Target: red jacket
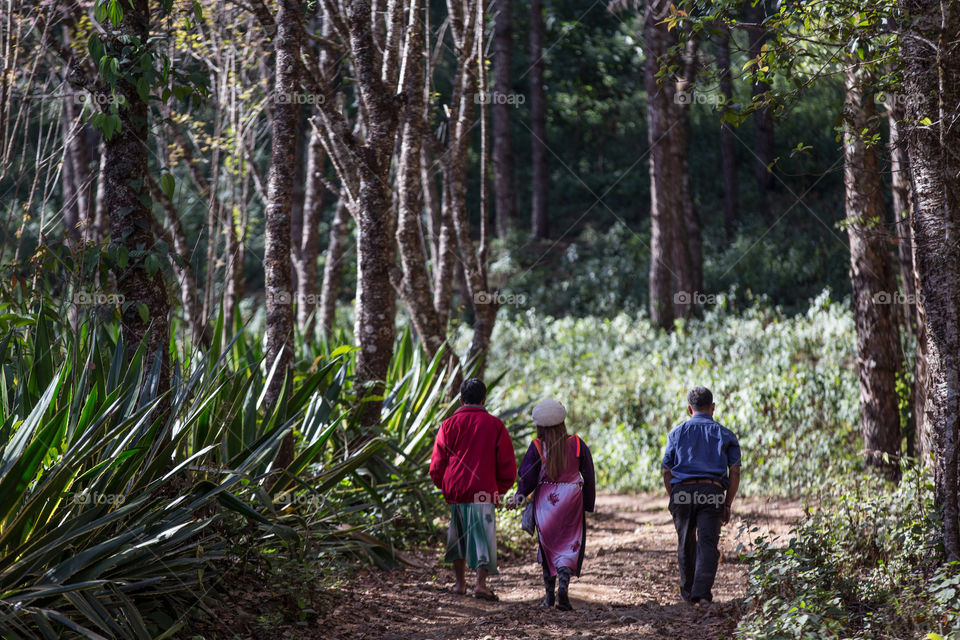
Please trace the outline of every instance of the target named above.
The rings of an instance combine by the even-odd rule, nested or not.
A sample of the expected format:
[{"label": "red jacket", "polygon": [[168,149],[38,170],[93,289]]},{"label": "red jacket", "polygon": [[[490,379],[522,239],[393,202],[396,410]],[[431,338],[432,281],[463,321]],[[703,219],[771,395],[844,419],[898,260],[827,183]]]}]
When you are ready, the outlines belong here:
[{"label": "red jacket", "polygon": [[434,446],[430,467],[430,475],[435,485],[440,488],[448,503],[495,502],[513,486],[517,474],[516,458],[511,440],[503,422],[490,414],[481,406],[466,405],[460,408],[449,418],[441,424]]}]

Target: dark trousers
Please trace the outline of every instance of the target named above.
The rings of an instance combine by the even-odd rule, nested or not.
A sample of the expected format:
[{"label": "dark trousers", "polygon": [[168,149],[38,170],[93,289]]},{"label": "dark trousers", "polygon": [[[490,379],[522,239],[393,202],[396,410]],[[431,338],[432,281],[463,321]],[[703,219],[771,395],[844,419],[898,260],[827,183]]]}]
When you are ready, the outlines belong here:
[{"label": "dark trousers", "polygon": [[719,559],[718,547],[723,515],[724,489],[711,483],[675,484],[672,489],[669,508],[678,534],[678,562],[683,594],[695,602],[701,600],[712,601],[711,591],[716,575]]}]

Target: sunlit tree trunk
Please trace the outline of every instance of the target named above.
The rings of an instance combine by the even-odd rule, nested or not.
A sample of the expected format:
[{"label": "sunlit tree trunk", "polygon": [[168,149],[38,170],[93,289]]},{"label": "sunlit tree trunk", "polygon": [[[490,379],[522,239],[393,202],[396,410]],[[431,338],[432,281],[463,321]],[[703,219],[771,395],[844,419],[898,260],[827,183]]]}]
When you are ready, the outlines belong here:
[{"label": "sunlit tree trunk", "polygon": [[901,0],[898,7],[907,18],[900,38],[905,64],[906,123],[910,123],[906,132],[914,205],[912,221],[915,263],[926,328],[927,395],[923,413],[924,430],[934,435],[936,502],[943,511],[943,541],[948,562],[960,560],[960,537],[958,533],[958,437],[960,430],[960,184],[955,177],[960,174],[960,130],[953,124],[960,100],[960,10],[955,3],[942,3],[929,0]]},{"label": "sunlit tree trunk", "polygon": [[[266,210],[264,263],[266,299],[265,363],[268,371],[273,370],[273,374],[267,385],[264,399],[267,409],[271,411],[290,382],[293,344],[293,295],[291,277],[291,223],[298,112],[297,102],[292,98],[299,90],[297,58],[300,54],[300,3],[293,0],[278,0],[276,21],[277,31],[274,41],[275,57],[274,84],[270,108],[272,146]],[[293,458],[293,433],[284,438],[275,463],[276,468],[286,467]]]},{"label": "sunlit tree trunk", "polygon": [[860,387],[860,408],[866,460],[868,464],[884,470],[891,476],[898,476],[901,450],[901,437],[896,379],[902,363],[896,307],[896,288],[885,221],[877,148],[868,145],[865,136],[876,131],[876,117],[873,96],[865,91],[873,77],[855,67],[847,73],[844,142],[844,172],[847,232],[849,239],[854,315],[857,332],[857,356]]}]

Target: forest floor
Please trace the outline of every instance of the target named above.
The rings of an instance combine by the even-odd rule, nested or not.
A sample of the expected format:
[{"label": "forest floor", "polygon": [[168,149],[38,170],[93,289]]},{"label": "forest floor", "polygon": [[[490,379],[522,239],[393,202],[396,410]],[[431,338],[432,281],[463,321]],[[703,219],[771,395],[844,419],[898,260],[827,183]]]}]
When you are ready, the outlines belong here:
[{"label": "forest floor", "polygon": [[[596,512],[588,515],[587,548],[582,577],[571,582],[572,613],[541,608],[542,582],[533,537],[524,537],[525,552],[500,555],[500,575],[491,577],[488,583],[500,597],[500,602],[484,601],[450,592],[452,570],[442,562],[442,550],[411,554],[415,566],[389,572],[362,569],[343,581],[318,619],[303,627],[279,625],[271,629],[270,637],[339,640],[424,640],[544,638],[650,639],[705,640],[731,637],[742,610],[747,568],[739,559],[761,532],[779,537],[778,546],[788,543],[790,527],[802,516],[801,507],[796,502],[755,498],[738,500],[732,521],[724,527],[721,543],[722,558],[714,589],[714,604],[701,609],[682,602],[677,591],[676,536],[663,494],[598,495]],[[245,611],[234,609],[231,638],[265,637],[244,624]]]}]

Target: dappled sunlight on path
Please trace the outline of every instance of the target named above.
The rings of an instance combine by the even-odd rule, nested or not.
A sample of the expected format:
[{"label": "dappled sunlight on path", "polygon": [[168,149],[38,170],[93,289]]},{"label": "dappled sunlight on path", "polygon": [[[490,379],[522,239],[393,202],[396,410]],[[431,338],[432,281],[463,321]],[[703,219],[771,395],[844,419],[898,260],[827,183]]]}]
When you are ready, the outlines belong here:
[{"label": "dappled sunlight on path", "polygon": [[740,500],[734,521],[725,528],[721,543],[723,557],[714,591],[715,603],[705,610],[682,603],[677,593],[676,539],[665,495],[607,495],[598,498],[596,513],[588,516],[588,544],[583,576],[571,584],[572,613],[539,607],[542,591],[539,566],[535,564],[535,544],[531,537],[526,561],[504,559],[500,575],[490,580],[501,602],[486,602],[448,592],[452,573],[434,557],[422,559],[429,569],[409,568],[391,573],[370,572],[351,580],[342,586],[342,597],[315,631],[304,633],[303,638],[356,639],[421,639],[426,640],[536,638],[594,638],[598,639],[669,638],[696,640],[729,637],[738,617],[745,586],[745,567],[736,561],[740,517],[746,517],[763,531],[784,537],[801,512],[795,503],[753,499]]}]

